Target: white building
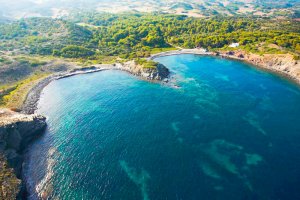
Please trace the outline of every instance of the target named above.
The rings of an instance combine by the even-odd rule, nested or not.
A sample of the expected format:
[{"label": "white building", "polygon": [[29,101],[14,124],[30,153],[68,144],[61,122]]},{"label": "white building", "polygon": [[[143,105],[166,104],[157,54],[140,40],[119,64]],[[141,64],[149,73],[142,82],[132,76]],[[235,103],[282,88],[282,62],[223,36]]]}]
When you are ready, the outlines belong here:
[{"label": "white building", "polygon": [[235,48],[239,46],[239,43],[233,43],[228,46],[234,48]]}]

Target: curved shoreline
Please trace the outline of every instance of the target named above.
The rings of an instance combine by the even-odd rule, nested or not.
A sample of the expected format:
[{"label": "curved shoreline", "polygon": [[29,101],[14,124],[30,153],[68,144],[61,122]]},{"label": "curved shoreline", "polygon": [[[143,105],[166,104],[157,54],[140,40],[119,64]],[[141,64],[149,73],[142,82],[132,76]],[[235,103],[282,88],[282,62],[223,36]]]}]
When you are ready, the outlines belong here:
[{"label": "curved shoreline", "polygon": [[[26,97],[25,101],[24,101],[21,109],[21,113],[26,114],[34,114],[37,108],[38,102],[43,89],[49,84],[53,81],[73,76],[98,72],[106,70],[117,70],[126,72],[139,78],[143,80],[154,82],[168,82],[168,80],[164,80],[169,78],[169,69],[163,66],[161,67],[167,70],[164,72],[158,69],[153,69],[147,70],[139,68],[140,66],[137,67],[140,69],[136,69],[137,65],[133,63],[127,63],[123,64],[117,63],[114,64],[99,64],[84,68],[78,68],[71,71],[55,74],[53,74],[45,78],[44,78],[31,88]],[[152,75],[155,74],[155,77]]]},{"label": "curved shoreline", "polygon": [[[107,65],[103,64],[101,65],[95,65],[90,67],[82,68],[77,68],[71,71],[61,73],[53,74],[45,78],[40,81],[34,86],[31,89],[28,93],[22,107],[21,112],[25,114],[31,114],[35,113],[41,93],[46,86],[53,81],[77,75],[97,72],[105,70],[118,70],[127,72],[140,78],[146,80],[151,81],[155,81],[147,78],[149,77],[142,74],[144,73],[137,73],[130,68],[130,66],[125,66],[121,64],[113,64]],[[155,54],[148,58],[148,60],[152,60],[159,57],[186,54],[200,55],[209,56],[213,56],[237,60],[251,64],[254,67],[267,70],[275,73],[285,77],[295,82],[300,86],[300,76],[293,76],[285,71],[272,68],[272,64],[268,67],[261,64],[256,63],[244,57],[243,58],[239,57],[234,54],[230,55],[227,53],[221,53],[219,54],[211,52],[207,52],[201,49],[181,49],[183,50],[178,50],[159,53]]]},{"label": "curved shoreline", "polygon": [[[33,126],[33,130],[37,129],[41,129],[47,126],[45,117],[35,114],[41,94],[43,90],[47,85],[53,81],[77,75],[98,72],[105,70],[118,70],[127,72],[144,80],[153,82],[157,82],[169,77],[169,72],[167,68],[162,65],[158,68],[145,69],[133,62],[134,63],[114,64],[100,64],[88,67],[80,68],[76,68],[70,71],[52,74],[42,79],[30,89],[26,96],[25,100],[21,108],[20,113],[14,112],[6,108],[5,112],[10,113],[15,116],[24,116],[25,119],[29,118],[40,119],[43,121],[44,126],[41,128],[36,128],[41,124],[40,122],[32,125]],[[14,176],[10,179],[14,181],[18,180],[19,182],[17,187],[19,187],[19,191],[16,198],[22,199],[27,197],[26,181],[23,175],[22,169],[24,160],[23,157],[23,151],[19,154],[18,163],[22,163],[20,164],[17,171],[13,171],[15,175],[18,175],[19,180]],[[39,131],[34,131],[34,134],[40,135]],[[24,137],[24,141],[28,141],[29,135],[28,137]],[[26,149],[30,143],[26,144],[23,148]],[[5,111],[0,110],[0,118],[3,113],[1,113]],[[17,123],[23,123],[21,118]],[[7,127],[0,127],[5,131]],[[7,121],[11,123],[15,123],[14,121],[10,122],[9,120]],[[5,121],[5,118],[1,119],[0,119]],[[1,164],[2,160],[1,158],[0,163]],[[5,164],[7,162],[4,160]]]},{"label": "curved shoreline", "polygon": [[[218,53],[213,52],[209,52],[203,49],[179,49],[181,50],[176,50],[158,53],[158,54],[151,55],[148,59],[149,60],[153,60],[159,57],[178,55],[189,54],[197,55],[210,56],[219,57],[227,59],[231,59],[244,62],[251,65],[252,67],[260,69],[265,70],[268,72],[273,73],[291,81],[297,85],[299,88],[300,86],[300,61],[298,62],[294,60],[295,63],[294,66],[284,66],[288,63],[282,63],[279,59],[278,63],[274,63],[266,61],[263,60],[264,57],[259,57],[259,55],[253,54],[248,54],[244,52],[238,51],[230,51]],[[290,68],[294,68],[293,67],[299,72],[295,74],[287,69]],[[257,59],[258,60],[252,59],[250,58],[253,57]],[[276,55],[280,57],[281,54]],[[275,56],[271,54],[270,54],[268,55]],[[292,65],[292,63],[288,64]],[[276,57],[273,58],[276,59]]]},{"label": "curved shoreline", "polygon": [[98,72],[103,70],[107,70],[104,68],[93,68],[95,69],[87,70],[80,70],[72,72],[68,72],[56,74],[53,74],[45,78],[40,81],[29,91],[23,104],[21,109],[21,113],[26,114],[34,114],[37,108],[38,102],[40,98],[40,96],[44,88],[53,81],[81,74],[84,74]]},{"label": "curved shoreline", "polygon": [[[45,168],[46,171],[48,169],[46,168]],[[69,76],[64,76],[67,77]],[[87,77],[82,77],[85,78]],[[200,58],[201,58],[201,57],[200,56]],[[73,80],[74,80],[74,79],[73,78]],[[254,84],[255,84],[255,83],[254,82]],[[36,185],[37,185],[37,184],[36,183]],[[43,170],[44,170],[44,169],[43,169]]]},{"label": "curved shoreline", "polygon": [[[299,72],[299,74],[288,73],[288,71],[277,69],[276,70],[275,65],[271,65],[267,66],[269,64],[267,63],[262,63],[264,64],[257,63],[253,61],[235,56],[229,55],[225,53],[223,53],[218,56],[221,56],[223,58],[235,60],[247,63],[248,64],[255,68],[260,69],[272,74],[277,75],[281,78],[285,78],[284,79],[289,81],[296,85],[298,87],[300,87],[300,71]],[[299,70],[300,70],[300,65],[298,64],[295,64],[296,68],[297,67],[299,67]],[[218,55],[213,55],[216,56]],[[277,66],[279,66],[278,64]]]},{"label": "curved shoreline", "polygon": [[[105,70],[118,70],[127,72],[140,78],[146,80],[154,82],[154,80],[150,80],[142,75],[141,74],[137,74],[128,68],[121,64],[117,63],[115,64],[101,64],[88,67],[80,69],[80,68],[68,72],[53,74],[43,79],[39,82],[31,89],[27,95],[22,107],[21,112],[25,114],[33,114],[37,108],[37,104],[39,100],[42,90],[50,83],[55,80],[69,77],[77,75],[97,72]],[[204,49],[182,49],[176,50],[163,52],[152,55],[146,59],[151,60],[160,57],[177,55],[188,54],[199,55],[220,57],[223,58],[236,60],[240,61],[245,62],[253,67],[268,71],[269,72],[274,73],[282,77],[291,81],[296,84],[300,88],[300,63],[295,64],[296,67],[299,67],[299,74],[294,74],[287,71],[276,68],[268,63],[263,62],[259,63],[249,59],[248,60],[246,56],[238,57],[242,54],[236,55],[234,54],[229,54],[233,52],[225,52],[219,53],[209,52]],[[280,67],[280,64],[275,66]],[[251,55],[249,54],[244,54],[245,55]]]}]

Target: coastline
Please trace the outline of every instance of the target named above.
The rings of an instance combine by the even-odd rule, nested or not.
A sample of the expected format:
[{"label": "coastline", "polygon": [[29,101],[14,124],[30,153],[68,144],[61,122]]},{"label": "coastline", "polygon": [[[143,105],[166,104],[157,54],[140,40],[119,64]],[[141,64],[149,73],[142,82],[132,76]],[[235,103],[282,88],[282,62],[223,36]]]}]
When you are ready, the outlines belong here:
[{"label": "coastline", "polygon": [[73,76],[98,72],[106,70],[117,70],[126,72],[135,76],[143,80],[154,82],[167,82],[169,77],[169,70],[165,66],[161,65],[162,68],[166,68],[164,72],[156,69],[143,69],[138,65],[132,62],[128,62],[123,64],[118,63],[112,64],[102,64],[94,65],[89,67],[81,68],[74,69],[70,71],[51,75],[39,81],[36,85],[32,87],[26,96],[26,99],[23,104],[21,109],[21,113],[26,114],[34,114],[37,108],[38,102],[43,89],[49,84],[53,81]]},{"label": "coastline", "polygon": [[174,50],[170,51],[162,52],[155,54],[152,55],[148,58],[146,59],[150,60],[154,60],[155,58],[167,56],[179,55],[186,54],[203,55],[215,55],[211,52],[209,52],[204,49],[180,49],[178,50]]},{"label": "coastline", "polygon": [[[222,53],[218,56],[220,56],[223,58],[236,60],[244,62],[251,65],[251,66],[259,69],[264,70],[269,73],[271,73],[288,80],[300,87],[300,63],[294,60],[289,63],[288,64],[280,61],[277,63],[272,64],[267,61],[258,61],[254,59],[251,59],[252,56],[259,56],[255,54],[247,54],[245,55],[249,57],[240,58],[239,55],[231,55],[227,53]],[[295,70],[299,70],[296,72],[290,71],[288,68],[292,68]],[[293,65],[292,62],[296,62]],[[237,54],[239,53],[238,51]]]},{"label": "coastline", "polygon": [[300,62],[292,59],[291,55],[279,54],[275,54],[278,56],[274,56],[274,54],[268,54],[264,57],[259,55],[238,50],[234,51],[213,52],[209,52],[204,49],[182,49],[178,50],[163,52],[150,56],[147,60],[154,60],[155,58],[167,56],[188,54],[219,57],[227,59],[231,59],[241,61],[251,65],[253,67],[260,69],[265,70],[270,73],[273,73],[291,81],[300,87]]},{"label": "coastline", "polygon": [[[53,81],[77,75],[84,74],[99,72],[105,70],[118,70],[127,72],[141,79],[153,82],[168,82],[170,78],[169,70],[166,68],[168,73],[166,79],[166,73],[161,77],[153,76],[153,70],[145,72],[138,66],[133,62],[128,62],[126,63],[106,64],[102,64],[94,65],[89,67],[81,68],[76,68],[70,71],[63,72],[50,75],[46,77],[40,81],[30,89],[22,106],[21,113],[29,116],[35,113],[38,103],[41,94],[44,88]],[[240,51],[234,52],[226,52],[218,53],[208,52],[202,49],[183,49],[171,51],[158,53],[146,59],[152,60],[158,57],[177,55],[185,54],[189,54],[209,56],[214,56],[228,59],[232,59],[237,60],[251,64],[254,67],[270,71],[285,77],[295,82],[300,86],[300,70],[298,74],[294,74],[289,70],[283,70],[287,68],[287,67],[283,61],[279,59],[278,63],[274,63],[267,62],[263,60],[259,56],[254,54],[255,60],[252,55],[246,54]],[[24,184],[23,183],[21,190],[21,195],[27,192]],[[295,66],[300,68],[299,64],[295,60],[295,64],[290,63],[289,67]]]},{"label": "coastline", "polygon": [[73,71],[55,74],[53,74],[45,78],[40,81],[33,87],[31,89],[28,94],[27,93],[26,99],[23,104],[21,109],[21,113],[26,114],[32,114],[36,111],[38,102],[43,89],[49,84],[53,81],[73,76],[83,74],[98,72],[103,70],[110,69],[102,67],[104,68],[92,66],[90,68],[78,69],[73,70]]},{"label": "coastline", "polygon": [[[295,64],[291,64],[291,60],[289,60],[290,67],[296,66],[295,69],[299,71],[296,75],[291,71],[287,70],[286,63],[282,62],[282,60],[277,61],[280,63],[270,63],[270,62],[261,60],[262,58],[255,54],[247,54],[244,52],[239,51],[233,52],[235,51],[223,52],[219,53],[209,52],[204,49],[179,49],[155,54],[151,55],[147,60],[153,60],[156,58],[160,57],[177,55],[188,54],[209,56],[213,56],[245,62],[256,68],[262,69],[267,71],[271,73],[274,73],[291,81],[295,83],[300,86],[300,66],[300,62]],[[71,71],[55,74],[50,75],[39,82],[30,90],[22,107],[21,113],[28,114],[33,114],[37,108],[37,104],[42,91],[47,85],[53,81],[77,75],[97,72],[105,70],[118,70],[127,72],[143,80],[154,82],[168,82],[170,78],[168,73],[168,78],[157,80],[159,79],[149,78],[148,74],[144,74],[134,70],[134,64],[128,62],[124,64],[117,63],[113,64],[99,64],[88,67],[82,68],[78,68]],[[253,56],[257,58],[255,60]]]},{"label": "coastline", "polygon": [[[19,112],[15,112],[6,108],[0,108],[0,166],[4,167],[3,171],[3,173],[9,172],[10,176],[6,177],[6,186],[0,188],[0,199],[2,199],[2,193],[6,194],[5,198],[9,200],[12,199],[26,199],[27,192],[26,183],[22,175],[24,158],[23,154],[26,149],[34,139],[40,136],[47,125],[45,117],[37,114],[35,114],[40,96],[44,88],[53,81],[77,75],[99,72],[105,70],[117,70],[124,71],[144,80],[155,82],[163,82],[163,80],[169,77],[169,71],[164,65],[158,65],[160,67],[148,69],[133,62],[128,62],[122,64],[118,63],[114,64],[100,64],[82,68],[76,68],[69,71],[52,74],[44,78],[34,85],[28,92]],[[11,141],[15,141],[17,136],[18,144],[22,145],[21,147],[12,145],[7,146]],[[9,134],[12,129],[16,129],[17,135],[13,134]],[[21,125],[21,129],[17,127]],[[11,150],[10,146],[14,146]],[[11,195],[8,198],[7,195]]]}]

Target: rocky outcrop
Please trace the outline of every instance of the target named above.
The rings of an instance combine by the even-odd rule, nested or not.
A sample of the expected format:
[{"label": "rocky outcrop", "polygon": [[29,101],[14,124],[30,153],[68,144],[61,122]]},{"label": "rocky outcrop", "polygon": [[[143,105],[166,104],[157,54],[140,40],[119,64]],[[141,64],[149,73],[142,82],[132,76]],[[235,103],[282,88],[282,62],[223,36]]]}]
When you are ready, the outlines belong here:
[{"label": "rocky outcrop", "polygon": [[153,67],[146,67],[137,63],[136,61],[129,61],[122,64],[116,64],[116,68],[120,70],[126,71],[132,74],[148,80],[155,80],[160,81],[168,78],[170,73],[168,68],[167,68],[163,65],[159,63],[155,64],[157,65]]},{"label": "rocky outcrop", "polygon": [[[35,138],[39,136],[46,126],[45,117],[38,115],[26,115],[18,113],[5,109],[1,109],[0,112],[0,177],[1,175],[0,183],[2,182],[0,189],[0,199],[15,199],[15,196],[19,189],[21,189],[20,181],[16,178],[20,179],[22,171],[23,157],[22,153],[27,147],[30,142]],[[13,168],[15,176],[11,173],[9,167]],[[10,188],[14,188],[13,190]]]},{"label": "rocky outcrop", "polygon": [[272,71],[282,74],[290,78],[295,80],[296,82],[300,84],[300,61],[295,60],[293,55],[289,54],[269,54],[259,55],[251,53],[247,53],[239,50],[240,51],[237,51],[221,52],[220,55],[224,57],[236,59],[240,60],[245,61],[256,66]]}]

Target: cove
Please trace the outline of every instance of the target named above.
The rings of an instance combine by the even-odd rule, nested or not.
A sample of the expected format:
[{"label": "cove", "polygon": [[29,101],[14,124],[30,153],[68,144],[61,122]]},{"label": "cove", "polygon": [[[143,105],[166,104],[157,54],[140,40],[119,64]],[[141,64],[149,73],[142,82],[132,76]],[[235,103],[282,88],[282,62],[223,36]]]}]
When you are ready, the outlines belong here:
[{"label": "cove", "polygon": [[48,128],[43,136],[33,143],[28,150],[24,173],[30,195],[29,199],[47,198],[52,199],[116,199],[135,200],[186,199],[190,200],[205,199],[300,199],[300,91],[298,87],[280,77],[261,71],[241,62],[206,56],[186,55],[175,55],[155,59],[172,70],[180,88],[140,80],[124,72],[116,71],[108,71],[71,77],[52,82],[43,91],[37,112],[47,117]]}]

